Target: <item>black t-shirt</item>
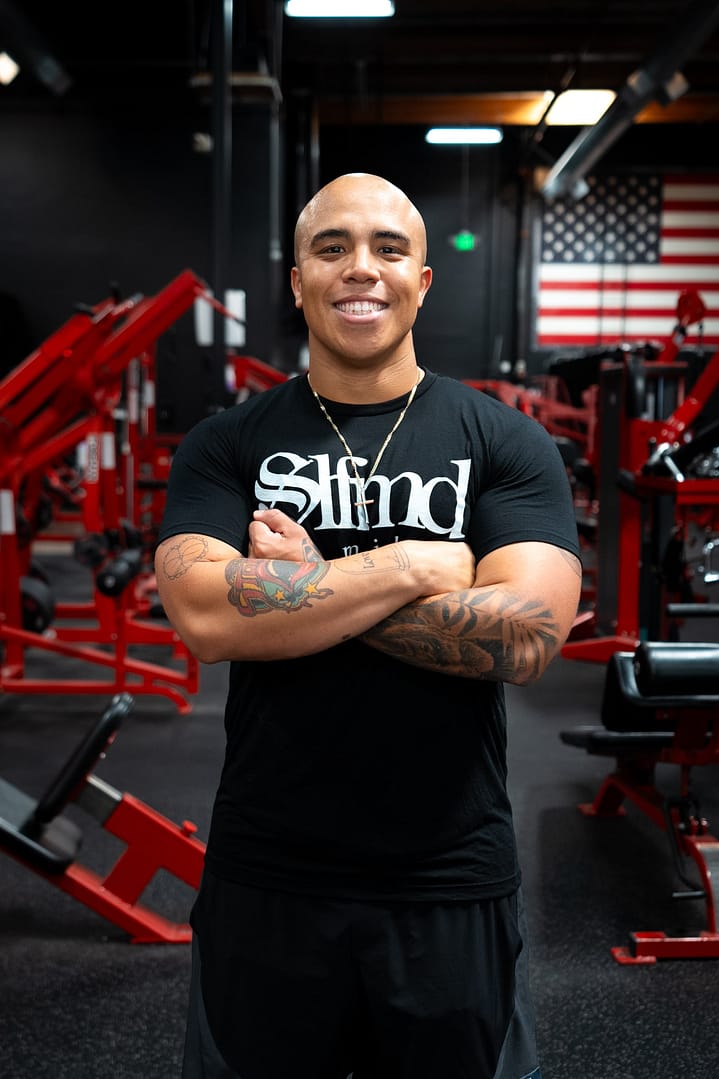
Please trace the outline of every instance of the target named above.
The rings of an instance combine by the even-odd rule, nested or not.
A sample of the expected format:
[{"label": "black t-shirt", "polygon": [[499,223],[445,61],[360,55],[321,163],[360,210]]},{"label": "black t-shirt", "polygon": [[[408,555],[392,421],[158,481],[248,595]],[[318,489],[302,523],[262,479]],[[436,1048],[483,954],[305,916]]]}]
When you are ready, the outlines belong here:
[{"label": "black t-shirt", "polygon": [[[520,881],[506,778],[506,724],[503,685],[425,671],[382,654],[355,639],[317,654],[286,661],[232,663],[225,719],[227,747],[208,840],[207,865],[218,876],[248,884],[316,894],[371,899],[475,899],[509,894]],[[254,508],[275,506],[302,523],[324,557],[335,559],[405,538],[468,541],[478,559],[506,543],[541,540],[579,554],[572,498],[563,461],[550,436],[535,420],[456,380],[428,372],[367,486],[369,524],[358,522],[354,474],[344,448],[314,400],[305,377],[295,378],[201,422],[182,439],[172,466],[161,540],[185,532],[210,535],[246,552],[248,525]],[[327,404],[365,476],[407,398],[374,405]]]}]

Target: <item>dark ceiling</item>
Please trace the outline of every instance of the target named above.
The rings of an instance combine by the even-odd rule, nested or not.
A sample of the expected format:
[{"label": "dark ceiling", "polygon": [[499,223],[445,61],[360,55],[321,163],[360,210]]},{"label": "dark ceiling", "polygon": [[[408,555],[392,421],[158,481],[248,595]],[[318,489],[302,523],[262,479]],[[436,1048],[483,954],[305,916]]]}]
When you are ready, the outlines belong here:
[{"label": "dark ceiling", "polygon": [[0,0],[0,45],[23,62],[23,73],[3,92],[5,103],[41,99],[44,93],[75,101],[104,94],[107,100],[149,100],[152,94],[177,93],[212,73],[218,25],[232,13],[232,67],[237,94],[266,92],[285,102],[300,94],[315,102],[321,120],[357,123],[493,122],[535,125],[543,111],[542,93],[568,87],[620,89],[632,73],[659,64],[662,86],[675,69],[682,73],[689,86],[675,101],[657,101],[655,92],[636,116],[639,122],[719,123],[719,2],[676,0],[435,0],[397,0],[394,18],[369,20],[289,19],[278,0],[124,0],[116,6],[102,6],[91,0],[75,0],[70,4]]}]

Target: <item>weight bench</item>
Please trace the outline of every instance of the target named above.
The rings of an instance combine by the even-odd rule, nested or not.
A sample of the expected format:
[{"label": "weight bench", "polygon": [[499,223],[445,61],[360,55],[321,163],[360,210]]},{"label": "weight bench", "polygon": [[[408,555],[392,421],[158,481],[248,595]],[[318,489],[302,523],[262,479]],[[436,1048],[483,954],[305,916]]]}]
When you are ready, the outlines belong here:
[{"label": "weight bench", "polygon": [[[694,766],[719,763],[719,645],[701,643],[641,642],[634,652],[615,652],[608,662],[601,706],[602,726],[583,726],[560,732],[560,739],[591,754],[616,758],[616,769],[606,777],[593,802],[581,804],[578,809],[587,816],[614,817],[625,813],[622,803],[627,799],[668,835],[674,868],[683,887],[672,898],[704,900],[706,915],[706,929],[693,936],[669,936],[661,932],[632,932],[631,947],[612,948],[613,957],[620,963],[653,963],[662,958],[719,958],[718,907],[711,879],[719,876],[719,841],[711,834],[689,783]],[[679,794],[672,799],[662,794],[655,784],[655,767],[662,762],[679,767]],[[691,880],[684,867],[692,861],[700,881]]]},{"label": "weight bench", "polygon": [[[186,943],[192,939],[188,923],[175,924],[138,902],[158,869],[164,869],[197,890],[204,861],[205,846],[195,836],[196,826],[187,820],[179,826],[128,793],[122,793],[90,772],[114,739],[118,729],[134,703],[129,693],[116,694],[97,722],[76,747],[38,801],[0,777],[0,849],[126,931],[135,943]],[[105,829],[127,845],[104,878],[78,862],[84,833],[63,811],[72,802],[97,819]]]}]

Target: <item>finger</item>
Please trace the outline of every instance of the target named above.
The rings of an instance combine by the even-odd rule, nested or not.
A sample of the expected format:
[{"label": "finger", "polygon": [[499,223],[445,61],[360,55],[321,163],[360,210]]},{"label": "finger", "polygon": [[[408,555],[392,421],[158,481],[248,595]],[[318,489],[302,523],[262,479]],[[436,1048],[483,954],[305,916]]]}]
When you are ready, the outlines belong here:
[{"label": "finger", "polygon": [[274,531],[279,531],[281,527],[294,523],[283,511],[274,508],[268,509],[258,509],[253,512],[253,516],[255,520],[264,522],[269,524]]}]

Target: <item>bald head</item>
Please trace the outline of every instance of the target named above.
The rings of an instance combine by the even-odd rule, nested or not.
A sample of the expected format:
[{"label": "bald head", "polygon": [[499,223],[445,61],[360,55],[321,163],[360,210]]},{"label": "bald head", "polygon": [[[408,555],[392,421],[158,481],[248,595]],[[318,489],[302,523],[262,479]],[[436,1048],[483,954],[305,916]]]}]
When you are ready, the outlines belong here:
[{"label": "bald head", "polygon": [[302,210],[297,221],[294,237],[294,251],[295,263],[299,266],[303,256],[319,227],[320,219],[324,223],[328,217],[371,205],[378,218],[384,217],[388,221],[399,216],[411,234],[410,238],[421,263],[426,261],[427,245],[425,225],[421,215],[414,205],[400,188],[381,177],[370,173],[350,173],[341,176],[330,182],[318,191]]}]

